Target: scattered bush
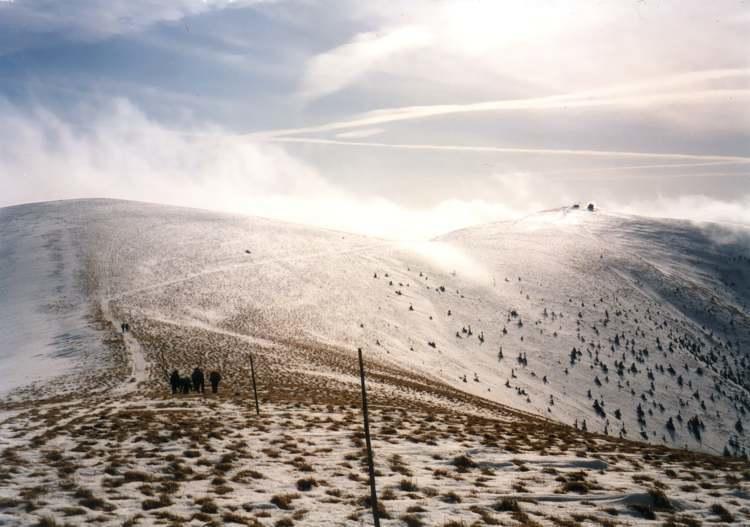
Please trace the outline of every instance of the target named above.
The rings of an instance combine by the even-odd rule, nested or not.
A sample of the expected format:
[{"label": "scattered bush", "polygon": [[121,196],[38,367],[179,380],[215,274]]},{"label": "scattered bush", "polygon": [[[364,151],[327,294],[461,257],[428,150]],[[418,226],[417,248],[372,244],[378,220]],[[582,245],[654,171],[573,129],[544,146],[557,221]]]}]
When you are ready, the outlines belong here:
[{"label": "scattered bush", "polygon": [[299,498],[299,494],[284,494],[280,495],[274,495],[271,499],[271,503],[275,505],[281,509],[288,510],[293,508],[291,504],[294,499]]},{"label": "scattered bush", "polygon": [[580,494],[587,494],[589,490],[589,485],[584,481],[574,480],[571,480],[564,482],[561,488],[561,492],[566,493],[570,492],[574,492]]},{"label": "scattered bush", "polygon": [[160,495],[158,499],[148,499],[143,501],[142,506],[143,510],[151,510],[170,506],[172,503],[171,499],[165,495]]},{"label": "scattered bush", "polygon": [[416,484],[413,480],[406,479],[402,479],[399,484],[400,491],[401,490],[405,492],[414,492],[418,490],[418,488]]},{"label": "scattered bush", "polygon": [[400,519],[404,522],[407,527],[421,527],[425,525],[423,521],[417,516],[413,514],[407,514],[400,517]]},{"label": "scattered bush", "polygon": [[465,455],[461,455],[456,457],[452,460],[452,464],[456,467],[459,472],[465,472],[472,468],[474,468],[478,465],[469,457]]},{"label": "scattered bush", "polygon": [[514,512],[522,510],[519,504],[515,499],[504,497],[500,501],[495,503],[493,507],[494,510],[500,512]]},{"label": "scattered bush", "polygon": [[663,491],[659,489],[649,489],[649,496],[651,497],[654,510],[661,511],[669,511],[673,510],[673,506]]},{"label": "scattered bush", "polygon": [[112,511],[115,507],[102,499],[95,497],[89,489],[80,488],[74,493],[74,497],[78,500],[79,505],[92,510],[97,510]]},{"label": "scattered bush", "polygon": [[721,519],[721,521],[729,523],[734,522],[734,516],[722,505],[718,503],[714,503],[716,504],[711,505],[710,511]]},{"label": "scattered bush", "polygon": [[53,517],[49,516],[41,516],[34,527],[60,527],[60,525]]},{"label": "scattered bush", "polygon": [[299,479],[296,483],[297,489],[300,491],[310,491],[314,487],[318,485],[318,482],[314,478],[311,477]]},{"label": "scattered bush", "polygon": [[445,502],[448,503],[461,503],[462,499],[456,492],[452,491],[449,492],[444,494],[443,494],[440,499]]}]

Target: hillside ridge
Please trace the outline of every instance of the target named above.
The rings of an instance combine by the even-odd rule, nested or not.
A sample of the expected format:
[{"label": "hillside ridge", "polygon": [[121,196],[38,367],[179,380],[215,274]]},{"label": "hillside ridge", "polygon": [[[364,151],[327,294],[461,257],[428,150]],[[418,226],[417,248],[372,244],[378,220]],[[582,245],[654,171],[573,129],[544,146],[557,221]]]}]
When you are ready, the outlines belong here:
[{"label": "hillside ridge", "polygon": [[[0,405],[0,521],[10,525],[99,523],[103,525],[205,525],[352,525],[368,521],[356,349],[364,348],[379,491],[386,525],[586,525],[684,525],[750,519],[746,437],[748,256],[741,241],[691,227],[579,211],[559,223],[550,216],[456,231],[431,242],[403,243],[261,219],[120,201],[99,200],[54,203],[0,210],[0,331],[6,345],[0,368],[15,374],[4,379],[6,394]],[[223,373],[219,394],[171,394],[168,377],[173,368],[185,375],[197,366]],[[262,414],[255,416],[248,361],[254,356]]]}]

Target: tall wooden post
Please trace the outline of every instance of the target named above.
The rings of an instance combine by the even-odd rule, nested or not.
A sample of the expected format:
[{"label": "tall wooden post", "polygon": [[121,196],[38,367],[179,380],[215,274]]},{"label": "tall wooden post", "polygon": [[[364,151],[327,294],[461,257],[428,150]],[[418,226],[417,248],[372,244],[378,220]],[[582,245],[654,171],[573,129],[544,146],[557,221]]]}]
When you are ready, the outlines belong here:
[{"label": "tall wooden post", "polygon": [[256,414],[259,415],[259,405],[256,386],[256,381],[254,367],[254,363],[252,354],[250,354],[250,362],[251,368],[252,384],[254,395],[255,404],[256,410]]},{"label": "tall wooden post", "polygon": [[371,504],[374,522],[375,527],[380,527],[378,509],[373,458],[370,435],[366,388],[365,383],[365,374],[363,362],[362,349],[358,347],[358,353],[362,393],[362,405],[364,421],[364,427],[366,443],[370,485],[371,497]]}]

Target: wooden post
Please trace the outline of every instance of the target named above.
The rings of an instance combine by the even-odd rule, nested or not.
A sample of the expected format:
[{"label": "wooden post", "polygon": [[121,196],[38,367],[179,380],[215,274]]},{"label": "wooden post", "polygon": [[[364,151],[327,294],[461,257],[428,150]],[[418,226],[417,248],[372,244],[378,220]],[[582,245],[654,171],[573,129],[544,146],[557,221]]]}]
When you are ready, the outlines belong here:
[{"label": "wooden post", "polygon": [[256,414],[259,415],[259,405],[257,393],[254,366],[253,357],[250,353],[250,362],[251,368],[252,384],[253,390],[256,410]]},{"label": "wooden post", "polygon": [[365,383],[365,374],[363,362],[362,349],[358,347],[358,353],[362,394],[362,404],[364,423],[364,427],[366,443],[370,485],[371,497],[371,504],[374,522],[375,527],[380,527],[378,509],[373,458],[370,435],[366,388]]}]

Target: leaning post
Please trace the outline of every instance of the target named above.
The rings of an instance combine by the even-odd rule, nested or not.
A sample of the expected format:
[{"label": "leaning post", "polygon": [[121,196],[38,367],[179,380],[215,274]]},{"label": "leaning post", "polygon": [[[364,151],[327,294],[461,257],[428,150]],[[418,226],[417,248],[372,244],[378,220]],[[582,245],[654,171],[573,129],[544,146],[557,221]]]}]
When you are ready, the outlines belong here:
[{"label": "leaning post", "polygon": [[252,384],[254,396],[256,410],[256,414],[259,415],[259,405],[257,393],[256,382],[254,367],[253,355],[251,353],[250,356],[251,374],[252,380]]},{"label": "leaning post", "polygon": [[365,383],[365,375],[362,352],[362,348],[358,348],[358,353],[362,395],[362,405],[363,413],[368,465],[371,496],[371,504],[374,522],[375,527],[380,527],[378,509],[373,458],[370,435],[366,388]]}]

